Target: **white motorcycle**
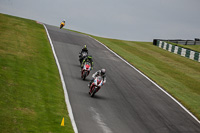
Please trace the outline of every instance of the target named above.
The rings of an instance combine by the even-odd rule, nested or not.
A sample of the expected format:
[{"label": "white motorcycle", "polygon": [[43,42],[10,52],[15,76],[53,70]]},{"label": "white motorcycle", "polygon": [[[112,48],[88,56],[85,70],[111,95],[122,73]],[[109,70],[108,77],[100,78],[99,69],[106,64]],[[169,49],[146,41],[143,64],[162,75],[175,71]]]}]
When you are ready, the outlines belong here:
[{"label": "white motorcycle", "polygon": [[89,74],[91,70],[91,64],[89,62],[85,62],[83,67],[81,71],[81,77],[84,81],[85,79]]},{"label": "white motorcycle", "polygon": [[94,80],[94,82],[90,85],[90,89],[89,93],[92,98],[100,89],[104,84],[103,78],[101,76],[97,76]]}]

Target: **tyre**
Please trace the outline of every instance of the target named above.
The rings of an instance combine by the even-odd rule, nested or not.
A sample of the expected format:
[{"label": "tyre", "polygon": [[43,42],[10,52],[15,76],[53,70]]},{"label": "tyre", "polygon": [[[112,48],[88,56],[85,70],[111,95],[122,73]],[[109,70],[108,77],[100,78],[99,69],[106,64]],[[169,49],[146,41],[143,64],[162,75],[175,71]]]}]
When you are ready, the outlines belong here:
[{"label": "tyre", "polygon": [[60,27],[60,29],[64,26],[61,24]]},{"label": "tyre", "polygon": [[93,97],[94,97],[94,96],[96,92],[97,88],[94,87],[94,88],[90,96]]},{"label": "tyre", "polygon": [[87,75],[87,72],[85,70],[83,73],[83,79],[84,81]]}]

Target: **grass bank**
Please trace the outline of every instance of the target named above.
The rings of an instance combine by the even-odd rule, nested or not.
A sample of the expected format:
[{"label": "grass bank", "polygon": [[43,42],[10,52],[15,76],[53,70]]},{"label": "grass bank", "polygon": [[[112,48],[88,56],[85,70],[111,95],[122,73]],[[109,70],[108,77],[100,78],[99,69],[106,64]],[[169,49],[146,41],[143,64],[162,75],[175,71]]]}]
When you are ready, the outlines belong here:
[{"label": "grass bank", "polygon": [[[56,133],[54,132],[62,133],[60,132],[72,133],[73,131],[68,114],[64,98],[64,94],[61,83],[58,70],[44,29],[43,25],[38,24],[34,21],[29,20],[11,16],[0,14],[0,132],[5,133],[41,132]],[[61,121],[64,116],[65,120],[65,126],[61,128]]]},{"label": "grass bank", "polygon": [[200,120],[200,67],[200,63],[175,54],[169,52],[158,47],[153,45],[152,42],[141,42],[127,41],[112,39],[98,37],[92,36],[94,38],[98,40],[106,45],[111,49],[129,62],[158,84],[168,92],[180,102],[189,110]]}]

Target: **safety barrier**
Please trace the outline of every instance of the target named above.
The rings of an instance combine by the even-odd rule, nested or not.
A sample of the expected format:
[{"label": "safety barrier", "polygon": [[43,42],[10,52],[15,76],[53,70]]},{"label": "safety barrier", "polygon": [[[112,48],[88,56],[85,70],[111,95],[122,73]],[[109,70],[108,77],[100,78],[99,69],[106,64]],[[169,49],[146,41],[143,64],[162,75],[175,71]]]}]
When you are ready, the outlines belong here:
[{"label": "safety barrier", "polygon": [[200,54],[199,52],[184,48],[182,48],[182,47],[170,44],[167,43],[163,41],[157,40],[157,44],[156,45],[161,48],[173,53],[178,54],[184,57],[186,57],[193,60],[200,62]]}]

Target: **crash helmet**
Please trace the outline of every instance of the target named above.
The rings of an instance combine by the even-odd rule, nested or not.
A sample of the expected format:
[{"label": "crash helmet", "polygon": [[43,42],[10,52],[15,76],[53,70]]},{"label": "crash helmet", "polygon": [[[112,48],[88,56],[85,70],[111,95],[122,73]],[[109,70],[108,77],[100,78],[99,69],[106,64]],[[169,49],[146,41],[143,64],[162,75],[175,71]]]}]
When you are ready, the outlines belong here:
[{"label": "crash helmet", "polygon": [[82,49],[87,51],[87,46],[85,44],[84,47]]},{"label": "crash helmet", "polygon": [[63,22],[65,22],[65,19],[63,19]]},{"label": "crash helmet", "polygon": [[101,70],[101,75],[105,75],[106,71],[104,68],[102,69]]}]

